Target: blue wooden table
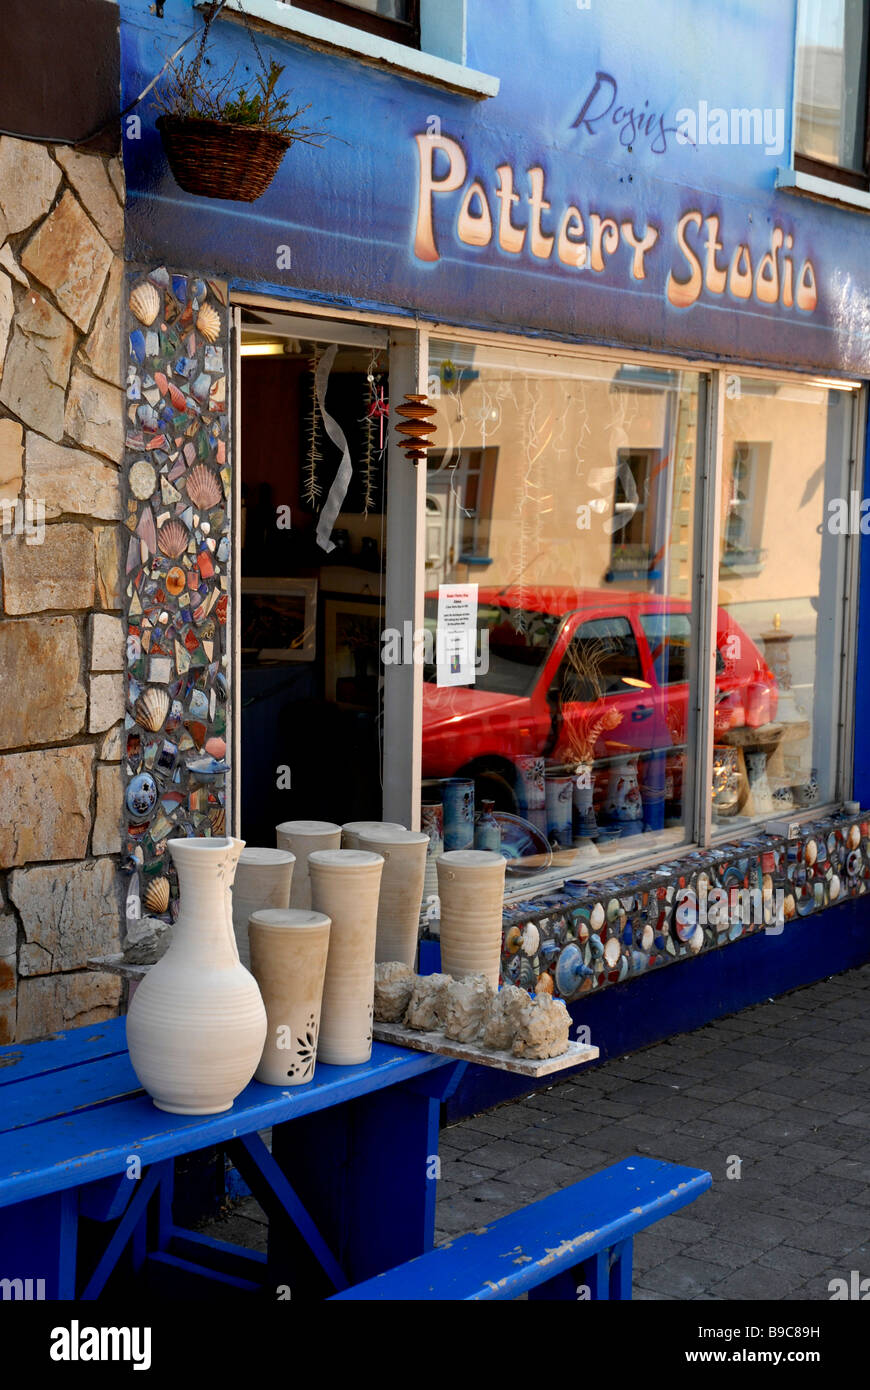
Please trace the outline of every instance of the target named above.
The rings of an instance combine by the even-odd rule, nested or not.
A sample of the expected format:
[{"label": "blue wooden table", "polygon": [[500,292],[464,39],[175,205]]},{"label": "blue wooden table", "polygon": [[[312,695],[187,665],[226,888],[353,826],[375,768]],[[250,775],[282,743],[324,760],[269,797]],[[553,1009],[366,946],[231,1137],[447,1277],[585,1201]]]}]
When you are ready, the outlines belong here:
[{"label": "blue wooden table", "polygon": [[[0,1048],[0,1279],[43,1280],[46,1299],[97,1299],[116,1269],[141,1275],[150,1289],[169,1294],[195,1291],[262,1292],[274,1299],[280,1286],[293,1298],[325,1296],[429,1250],[433,1244],[440,1103],[458,1083],[464,1063],[375,1042],[370,1063],[354,1067],[317,1066],[312,1083],[283,1090],[252,1082],[226,1113],[204,1117],[173,1115],[157,1109],[138,1084],[127,1053],[124,1018],[71,1031],[45,1042]],[[224,1147],[270,1218],[268,1253],[258,1254],[179,1229],[172,1217],[174,1159],[216,1146]],[[257,1133],[272,1127],[272,1153]]]}]

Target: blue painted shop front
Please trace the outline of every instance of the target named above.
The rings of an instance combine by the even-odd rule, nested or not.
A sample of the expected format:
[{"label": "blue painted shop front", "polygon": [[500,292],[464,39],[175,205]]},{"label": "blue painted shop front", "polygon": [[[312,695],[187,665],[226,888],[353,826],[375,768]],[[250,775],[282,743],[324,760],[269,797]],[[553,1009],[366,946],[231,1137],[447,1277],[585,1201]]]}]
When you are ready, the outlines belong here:
[{"label": "blue painted shop front", "polygon": [[[866,214],[778,189],[778,173],[791,164],[794,3],[695,5],[691,26],[681,0],[658,0],[653,24],[626,0],[580,8],[571,0],[548,0],[544,26],[538,8],[521,0],[478,0],[467,7],[467,64],[501,82],[497,96],[480,99],[291,40],[273,28],[256,32],[261,51],[280,62],[299,102],[311,102],[310,123],[335,135],[320,149],[297,145],[288,153],[270,190],[254,205],[197,199],[181,192],[168,170],[149,106],[125,131],[128,261],[227,281],[230,294],[253,293],[303,305],[390,315],[508,335],[669,354],[694,361],[862,378],[870,377],[870,245]],[[858,894],[770,933],[762,931],[669,969],[649,971],[570,1004],[575,1023],[588,1026],[604,1060],[869,958],[870,913]],[[188,0],[166,0],[162,19],[122,0],[123,107],[134,100],[193,26]],[[862,535],[853,796],[870,805],[870,733],[861,713],[870,676],[870,537]],[[525,1080],[472,1068],[449,1106],[457,1116],[529,1089]],[[251,63],[246,30],[232,19],[216,24],[215,61]],[[434,945],[426,943],[420,968],[435,969]]]}]

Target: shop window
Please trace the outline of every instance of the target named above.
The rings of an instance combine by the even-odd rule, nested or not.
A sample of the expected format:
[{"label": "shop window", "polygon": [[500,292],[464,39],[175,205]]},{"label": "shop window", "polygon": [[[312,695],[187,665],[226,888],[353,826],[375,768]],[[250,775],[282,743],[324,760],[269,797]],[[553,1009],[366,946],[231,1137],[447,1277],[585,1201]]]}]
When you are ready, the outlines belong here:
[{"label": "shop window", "polygon": [[[696,425],[701,378],[697,373],[651,373],[640,382],[623,364],[432,340],[428,376],[440,381],[427,491],[427,619],[437,640],[437,607],[440,588],[477,582],[475,670],[460,687],[440,678],[437,662],[424,669],[422,766],[427,801],[447,777],[473,778],[477,802],[492,798],[503,827],[505,852],[530,859],[530,882],[545,872],[613,863],[633,851],[684,844],[690,836],[682,773],[687,753],[690,668],[697,630],[691,606]],[[437,541],[439,499],[434,480],[453,474],[442,486],[468,512],[475,493],[466,483],[477,452],[478,478],[488,500],[477,521],[487,527],[485,579],[479,576],[458,546]],[[682,614],[683,685],[659,681],[642,620],[662,612]],[[614,559],[619,544],[642,551],[625,588],[615,584]]]},{"label": "shop window", "polygon": [[[446,778],[472,780],[477,804],[491,799],[513,864],[510,887],[527,891],[573,873],[600,876],[649,854],[724,835],[732,836],[775,816],[820,808],[846,794],[841,746],[844,588],[849,567],[849,460],[854,444],[857,390],[820,383],[741,375],[739,393],[725,397],[721,457],[701,466],[710,378],[701,372],[649,369],[541,352],[431,340],[428,378],[439,382],[427,487],[426,622],[433,651],[438,647],[439,595],[457,585],[471,598],[475,661],[458,686],[433,659],[423,670],[422,763],[425,801],[437,801]],[[461,511],[474,513],[472,474],[486,480],[487,576],[479,578],[458,540]],[[707,612],[715,637],[715,663],[700,646],[701,614]],[[718,553],[699,551],[700,518],[705,536],[718,535]],[[702,486],[704,477],[721,479],[719,489]],[[572,814],[564,810],[569,780]]]},{"label": "shop window", "polygon": [[[741,378],[741,396],[725,400],[724,413],[724,478],[720,541],[718,646],[723,659],[717,682],[714,767],[721,769],[713,791],[714,819],[730,824],[762,819],[833,801],[838,795],[838,730],[843,641],[842,627],[844,568],[849,522],[840,521],[849,504],[848,462],[852,446],[855,393],[806,384],[766,381],[764,394],[752,390],[753,382]],[[748,555],[747,545],[764,560],[757,565],[734,563],[734,555]],[[770,506],[760,501],[766,491]]]},{"label": "shop window", "polygon": [[420,44],[420,23],[419,0],[293,0],[294,7],[388,38],[405,45],[418,48]]},{"label": "shop window", "polygon": [[799,0],[796,46],[795,167],[801,172],[863,190],[870,188],[870,153],[868,149],[870,93],[870,0]]}]

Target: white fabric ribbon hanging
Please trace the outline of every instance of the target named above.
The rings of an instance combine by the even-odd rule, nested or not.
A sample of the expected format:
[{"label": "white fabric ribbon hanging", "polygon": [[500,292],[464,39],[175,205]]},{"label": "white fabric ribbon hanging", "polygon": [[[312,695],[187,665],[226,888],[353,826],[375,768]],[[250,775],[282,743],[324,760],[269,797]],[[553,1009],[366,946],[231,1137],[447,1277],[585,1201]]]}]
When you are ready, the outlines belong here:
[{"label": "white fabric ribbon hanging", "polygon": [[336,475],[321,511],[316,529],[316,538],[320,547],[328,553],[336,548],[330,538],[337,518],[345,499],[352,476],[352,466],[347,439],[339,424],[326,410],[325,399],[328,378],[339,348],[333,343],[323,354],[318,363],[315,374],[315,391],[324,427],[328,436],[343,454]]}]

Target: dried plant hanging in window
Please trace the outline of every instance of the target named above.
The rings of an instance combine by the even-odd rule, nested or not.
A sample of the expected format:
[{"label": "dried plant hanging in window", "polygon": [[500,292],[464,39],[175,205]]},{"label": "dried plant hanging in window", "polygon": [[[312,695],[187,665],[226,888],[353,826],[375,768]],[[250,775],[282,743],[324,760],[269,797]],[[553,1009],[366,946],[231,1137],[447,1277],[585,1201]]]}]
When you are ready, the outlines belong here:
[{"label": "dried plant hanging in window", "polygon": [[304,468],[302,496],[305,503],[313,508],[317,507],[318,500],[322,492],[318,477],[318,466],[323,462],[320,446],[320,413],[316,390],[316,374],[321,354],[315,351],[310,361],[311,381],[311,388],[306,459]]},{"label": "dried plant hanging in window", "polygon": [[375,506],[375,491],[378,468],[382,470],[386,445],[385,428],[388,406],[380,376],[376,374],[378,353],[374,353],[369,364],[366,380],[367,384],[364,401],[365,412],[361,422],[363,429],[363,451],[361,475],[363,490],[363,514],[365,518]]}]

